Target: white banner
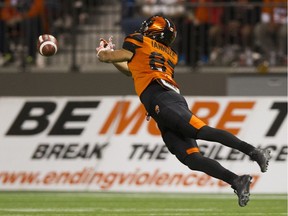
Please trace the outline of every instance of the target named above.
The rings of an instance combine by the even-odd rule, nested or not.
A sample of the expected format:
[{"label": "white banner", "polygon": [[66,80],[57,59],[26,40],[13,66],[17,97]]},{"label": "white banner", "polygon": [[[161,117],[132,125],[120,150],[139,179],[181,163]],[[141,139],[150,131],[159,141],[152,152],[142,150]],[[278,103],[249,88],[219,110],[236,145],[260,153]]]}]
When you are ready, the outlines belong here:
[{"label": "white banner", "polygon": [[[166,148],[154,121],[146,122],[145,117],[145,111],[137,97],[132,96],[122,97],[113,97],[0,97],[0,190],[30,190],[119,191],[206,192],[212,193],[231,192],[231,188],[223,182],[210,177],[203,173],[192,171],[178,161]],[[271,149],[272,157],[268,172],[263,174],[256,163],[251,161],[249,157],[237,151],[215,143],[198,140],[198,144],[206,156],[217,160],[225,167],[239,174],[253,174],[252,192],[259,193],[287,193],[287,98],[283,97],[185,97],[192,111],[211,126],[227,130],[231,132],[241,139],[258,147]]]}]

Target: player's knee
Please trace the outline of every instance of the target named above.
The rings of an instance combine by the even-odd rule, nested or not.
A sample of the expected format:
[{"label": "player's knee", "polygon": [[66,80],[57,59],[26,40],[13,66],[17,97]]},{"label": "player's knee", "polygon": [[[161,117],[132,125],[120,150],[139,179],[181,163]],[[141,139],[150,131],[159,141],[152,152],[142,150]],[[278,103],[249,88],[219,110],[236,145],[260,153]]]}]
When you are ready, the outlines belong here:
[{"label": "player's knee", "polygon": [[227,136],[227,134],[228,132],[224,130],[219,129],[208,126],[205,126],[199,130],[197,134],[197,139],[210,140],[210,141],[214,140],[218,140],[219,138],[220,137]]},{"label": "player's knee", "polygon": [[202,139],[206,140],[209,136],[210,138],[212,134],[215,133],[215,129],[206,125],[204,126],[198,130],[197,135],[197,139]]},{"label": "player's knee", "polygon": [[192,170],[199,170],[201,165],[201,163],[203,156],[200,152],[196,152],[198,153],[189,154],[186,158],[185,157],[184,164],[187,166]]}]

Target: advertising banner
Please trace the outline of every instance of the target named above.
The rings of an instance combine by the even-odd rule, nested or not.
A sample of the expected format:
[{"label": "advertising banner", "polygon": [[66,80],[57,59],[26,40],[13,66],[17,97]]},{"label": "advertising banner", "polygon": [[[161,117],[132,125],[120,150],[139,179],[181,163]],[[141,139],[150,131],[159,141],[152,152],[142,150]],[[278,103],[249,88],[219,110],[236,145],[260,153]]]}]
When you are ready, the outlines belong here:
[{"label": "advertising banner", "polygon": [[[215,193],[232,192],[230,186],[201,172],[192,171],[178,161],[167,149],[161,138],[160,133],[154,120],[147,121],[144,108],[136,96],[109,96],[105,97],[0,97],[0,190],[43,190],[81,191],[180,192]],[[197,140],[199,146],[204,155],[218,161],[225,167],[238,174],[248,174],[253,175],[252,192],[259,193],[287,193],[287,98],[282,97],[186,97],[190,110],[211,126],[226,130],[234,134],[241,139],[255,146],[270,149],[272,157],[269,168],[267,173],[261,173],[257,164],[249,159],[246,155],[217,143]]]}]

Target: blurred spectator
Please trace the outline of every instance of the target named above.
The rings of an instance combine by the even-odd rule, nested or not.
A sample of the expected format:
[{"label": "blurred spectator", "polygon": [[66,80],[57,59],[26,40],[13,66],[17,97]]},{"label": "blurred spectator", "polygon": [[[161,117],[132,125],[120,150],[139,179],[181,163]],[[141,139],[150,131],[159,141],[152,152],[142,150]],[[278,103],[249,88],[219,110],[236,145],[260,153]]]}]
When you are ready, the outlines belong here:
[{"label": "blurred spectator", "polygon": [[287,0],[263,0],[264,6],[262,10],[261,21],[256,27],[255,30],[256,43],[260,48],[263,52],[264,56],[264,59],[268,60],[270,65],[283,64],[287,64]]},{"label": "blurred spectator", "polygon": [[123,0],[121,1],[122,3],[121,26],[123,31],[125,35],[128,35],[138,30],[139,30],[140,26],[143,21],[147,19],[147,17],[143,16],[141,10],[141,6],[142,2],[138,0]]},{"label": "blurred spectator", "polygon": [[[59,45],[60,46],[67,45],[71,45],[71,30],[73,26],[73,10],[75,10],[75,8],[73,4],[78,2],[82,3],[81,1],[77,1],[77,2],[69,0],[61,0],[63,1],[55,0],[45,0],[46,12],[49,19],[50,32],[53,35],[57,38]],[[79,18],[78,16],[75,22],[79,23]]]},{"label": "blurred spectator", "polygon": [[63,1],[59,2],[58,0],[45,0],[45,11],[49,25],[49,32],[53,35],[57,37],[57,26],[55,26],[55,22],[59,19],[65,16],[65,15],[62,8],[66,8],[68,7],[63,7]]},{"label": "blurred spectator", "polygon": [[12,39],[15,43],[17,41],[18,43],[19,33],[19,26],[12,22],[8,21],[14,18],[13,17],[17,15],[16,11],[9,7],[7,6],[8,2],[5,0],[1,0],[1,4],[2,6],[0,9],[0,46],[1,62],[1,66],[5,66],[14,61],[14,55],[12,55],[11,47],[12,45]]},{"label": "blurred spectator", "polygon": [[161,15],[161,14],[167,16],[171,18],[177,18],[183,16],[183,14],[185,11],[185,6],[183,3],[185,2],[182,0],[144,0],[144,4],[142,8],[142,13],[147,17],[158,14]]},{"label": "blurred spectator", "polygon": [[230,2],[236,4],[230,7],[225,7],[223,14],[222,21],[224,25],[226,25],[227,40],[231,43],[234,43],[248,47],[252,45],[252,30],[255,24],[257,24],[260,20],[260,6],[253,5],[253,3],[258,3],[262,0],[249,0],[251,1],[245,0],[231,0]]},{"label": "blurred spectator", "polygon": [[[211,28],[209,32],[209,36],[211,40],[212,44],[212,51],[210,55],[210,59],[211,63],[215,64],[239,64],[252,66],[253,62],[252,58],[253,46],[253,30],[256,25],[260,21],[260,17],[261,9],[259,4],[262,0],[229,0],[224,3],[230,3],[229,6],[224,6],[221,12],[221,22]],[[222,55],[222,61],[217,63],[217,59],[220,54]],[[224,49],[220,48],[223,47]]]},{"label": "blurred spectator", "polygon": [[[14,56],[15,50],[11,51],[11,42],[17,45],[25,45],[27,48],[27,56],[25,60],[25,64],[34,64],[36,57],[36,45],[38,36],[44,32],[48,33],[48,25],[45,13],[44,0],[4,0],[4,6],[1,11],[1,18],[4,25],[3,32],[0,33],[2,35],[4,35],[5,44],[7,44],[3,51],[4,56],[8,56],[5,60],[4,64],[10,63],[14,60]],[[22,50],[24,47],[22,46]]]},{"label": "blurred spectator", "polygon": [[177,27],[177,36],[175,41],[173,45],[173,48],[177,50],[179,57],[179,63],[186,63],[185,51],[185,47],[186,45],[184,40],[183,37],[185,31],[185,27],[184,22],[186,18],[187,13],[186,15],[185,1],[183,0],[142,0],[143,5],[141,9],[141,13],[146,17],[149,17],[155,15],[163,15],[173,20],[173,21]]},{"label": "blurred spectator", "polygon": [[186,35],[186,39],[188,48],[187,53],[187,63],[193,66],[197,66],[200,64],[204,64],[208,63],[210,50],[211,41],[217,40],[216,38],[216,34],[209,38],[210,32],[212,28],[220,23],[220,17],[222,13],[222,8],[213,6],[214,0],[190,0],[188,1],[194,5],[188,10],[190,11],[189,15],[186,20],[186,30],[187,32],[183,35]]}]

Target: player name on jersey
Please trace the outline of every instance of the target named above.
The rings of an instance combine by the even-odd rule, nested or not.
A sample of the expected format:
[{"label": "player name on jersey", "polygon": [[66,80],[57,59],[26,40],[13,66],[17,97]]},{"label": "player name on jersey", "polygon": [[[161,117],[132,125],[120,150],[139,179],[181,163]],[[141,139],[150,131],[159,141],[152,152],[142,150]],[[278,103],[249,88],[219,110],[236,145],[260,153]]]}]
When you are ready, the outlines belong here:
[{"label": "player name on jersey", "polygon": [[152,46],[153,47],[158,49],[166,53],[173,58],[175,58],[176,54],[174,51],[166,46],[163,45],[153,40],[151,40]]}]

